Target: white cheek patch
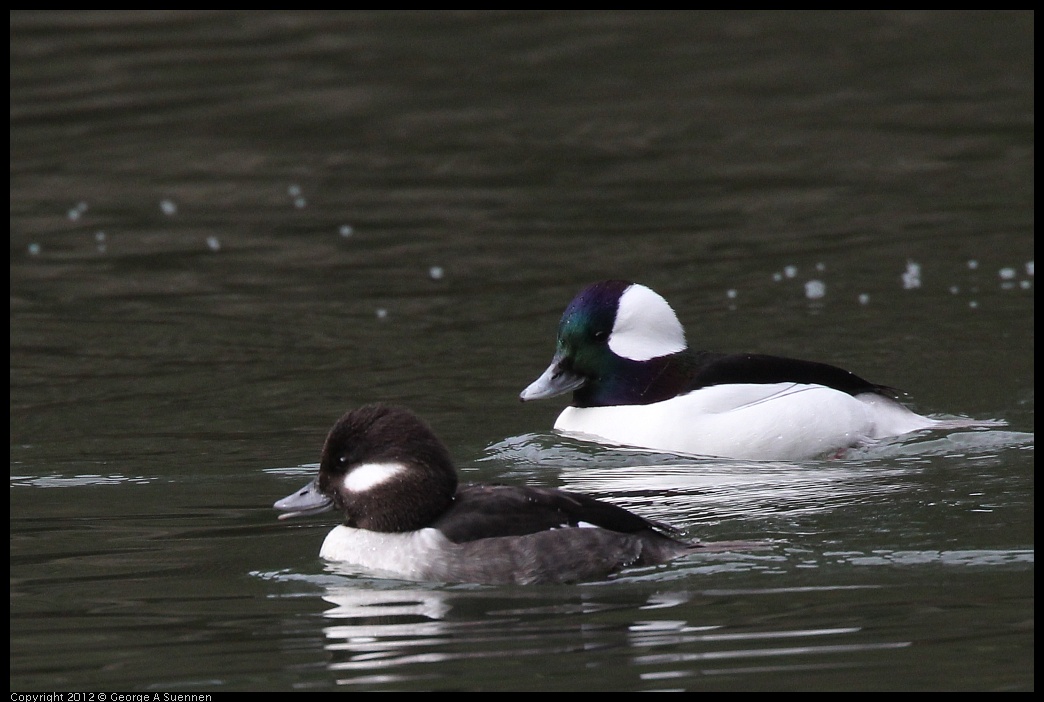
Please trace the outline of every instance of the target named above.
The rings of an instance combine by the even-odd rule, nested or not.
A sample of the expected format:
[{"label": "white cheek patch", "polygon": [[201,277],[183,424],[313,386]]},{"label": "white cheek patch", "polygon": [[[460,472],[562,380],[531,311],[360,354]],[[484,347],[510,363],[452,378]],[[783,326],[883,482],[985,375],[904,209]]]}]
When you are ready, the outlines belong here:
[{"label": "white cheek patch", "polygon": [[347,475],[344,482],[344,486],[348,491],[358,493],[367,491],[385,483],[406,472],[409,468],[401,463],[370,463],[362,464],[352,469]]},{"label": "white cheek patch", "polygon": [[677,352],[686,349],[684,331],[672,308],[661,296],[645,286],[633,284],[624,291],[619,301],[615,323],[608,342],[610,349],[619,356],[636,361],[643,361]]}]

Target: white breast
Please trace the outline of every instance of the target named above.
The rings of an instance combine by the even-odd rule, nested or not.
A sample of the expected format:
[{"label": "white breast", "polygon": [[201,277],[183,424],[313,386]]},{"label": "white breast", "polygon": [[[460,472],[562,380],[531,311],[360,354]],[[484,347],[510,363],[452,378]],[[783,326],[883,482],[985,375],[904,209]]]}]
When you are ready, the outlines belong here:
[{"label": "white breast", "polygon": [[570,407],[562,412],[555,424],[557,430],[582,437],[601,439],[611,443],[680,453],[755,460],[797,460],[817,457],[871,440],[902,434],[933,426],[935,421],[916,414],[890,399],[870,394],[855,397],[824,386],[782,383],[778,384],[743,384],[712,386],[669,400],[648,405],[584,408]]},{"label": "white breast", "polygon": [[457,547],[435,529],[428,528],[406,533],[382,533],[340,525],[334,528],[326,537],[320,551],[320,556],[325,559],[344,562],[370,570],[379,571],[405,579],[418,580],[428,579],[432,565],[441,562],[445,555]]}]

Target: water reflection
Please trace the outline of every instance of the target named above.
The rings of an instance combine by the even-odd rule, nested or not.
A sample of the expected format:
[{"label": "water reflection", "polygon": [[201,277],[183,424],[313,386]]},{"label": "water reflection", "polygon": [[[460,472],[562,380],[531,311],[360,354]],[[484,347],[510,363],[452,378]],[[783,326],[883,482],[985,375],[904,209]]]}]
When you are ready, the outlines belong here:
[{"label": "water reflection", "polygon": [[[462,684],[455,676],[463,669],[474,671],[475,661],[492,675],[499,667],[538,657],[545,664],[549,657],[606,649],[641,681],[651,683],[698,675],[862,665],[861,654],[910,646],[911,642],[870,634],[861,626],[778,627],[768,621],[723,625],[712,606],[716,603],[816,595],[826,597],[854,590],[878,590],[879,586],[833,586],[690,591],[649,592],[638,602],[616,590],[594,586],[568,590],[561,588],[455,588],[407,586],[391,581],[375,581],[328,566],[326,575],[311,577],[284,573],[256,574],[269,579],[309,581],[322,587],[321,599],[332,606],[323,612],[324,649],[331,655],[325,666],[336,675],[337,684],[359,688],[410,683],[426,685]],[[785,663],[770,663],[780,658],[796,659]],[[766,661],[751,667],[750,660]]]},{"label": "water reflection", "polygon": [[728,459],[687,459],[673,455],[621,448],[598,447],[548,434],[525,434],[500,441],[487,448],[487,455],[478,462],[492,462],[505,467],[505,478],[538,481],[547,479],[550,468],[563,489],[586,493],[613,500],[648,517],[667,521],[681,527],[712,521],[790,515],[808,515],[886,499],[893,493],[911,491],[910,481],[901,479],[919,473],[937,457],[984,461],[993,459],[1002,451],[1033,444],[1033,433],[990,430],[957,432],[944,436],[915,435],[852,451],[843,459],[799,462],[771,461],[744,461]]},{"label": "water reflection", "polygon": [[1030,549],[1013,549],[1011,550],[966,550],[944,551],[895,551],[881,550],[866,554],[854,553],[840,553],[826,552],[822,554],[825,559],[835,559],[857,565],[866,566],[915,565],[938,564],[952,566],[1002,566],[1034,563],[1034,551]]},{"label": "water reflection", "polygon": [[158,480],[154,477],[138,476],[127,476],[119,474],[78,474],[70,476],[52,474],[50,475],[11,475],[10,480],[10,486],[26,486],[48,488],[70,488],[100,485],[147,484]]}]

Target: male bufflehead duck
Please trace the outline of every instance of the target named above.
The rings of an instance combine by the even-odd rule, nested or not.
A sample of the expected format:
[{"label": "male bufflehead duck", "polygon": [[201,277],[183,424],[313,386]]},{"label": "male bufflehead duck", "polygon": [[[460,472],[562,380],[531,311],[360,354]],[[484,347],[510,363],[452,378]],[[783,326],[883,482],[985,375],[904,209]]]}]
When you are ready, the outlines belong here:
[{"label": "male bufflehead duck", "polygon": [[553,426],[563,433],[599,442],[677,453],[755,460],[799,460],[822,456],[877,440],[920,430],[995,426],[1004,422],[963,419],[938,420],[918,415],[898,402],[896,390],[866,381],[853,373],[828,364],[759,354],[728,354],[689,350],[681,323],[665,299],[646,286],[622,280],[607,280],[588,286],[567,306],[559,325],[556,351],[548,369],[519,395],[522,401],[553,397],[572,390],[572,403],[560,415]]},{"label": "male bufflehead duck", "polygon": [[642,518],[622,508],[584,495],[546,488],[487,485],[460,485],[447,449],[424,422],[404,408],[370,404],[346,413],[334,426],[325,441],[318,476],[303,489],[273,504],[285,513],[279,519],[323,512],[336,507],[344,512],[344,523],[327,534],[319,556],[406,579],[481,584],[513,583],[518,584],[575,582],[602,578],[627,567],[660,564],[702,547],[676,539],[671,527]]}]

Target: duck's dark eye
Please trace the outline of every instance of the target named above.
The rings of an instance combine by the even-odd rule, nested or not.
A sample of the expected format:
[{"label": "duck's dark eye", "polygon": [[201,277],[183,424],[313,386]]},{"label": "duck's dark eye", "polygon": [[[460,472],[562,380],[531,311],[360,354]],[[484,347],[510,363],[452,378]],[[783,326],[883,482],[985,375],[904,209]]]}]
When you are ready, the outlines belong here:
[{"label": "duck's dark eye", "polygon": [[596,330],[593,334],[593,339],[596,341],[602,341],[608,337],[608,332],[604,330]]},{"label": "duck's dark eye", "polygon": [[338,466],[343,467],[347,466],[348,462],[347,456],[342,455],[337,457],[337,462]]}]

